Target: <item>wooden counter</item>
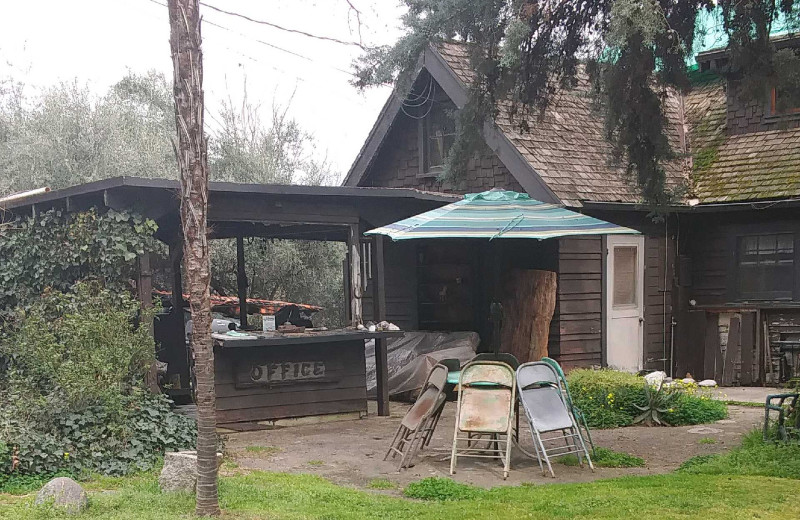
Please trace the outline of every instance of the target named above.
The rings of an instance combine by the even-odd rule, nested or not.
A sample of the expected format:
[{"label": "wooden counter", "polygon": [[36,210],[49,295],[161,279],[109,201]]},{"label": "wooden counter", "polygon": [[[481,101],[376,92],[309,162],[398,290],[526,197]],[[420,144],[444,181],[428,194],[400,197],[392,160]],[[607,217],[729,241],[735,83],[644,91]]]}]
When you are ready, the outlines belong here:
[{"label": "wooden counter", "polygon": [[214,334],[217,420],[220,425],[242,422],[258,422],[309,416],[367,411],[366,382],[364,344],[368,339],[383,339],[403,336],[403,331],[365,332],[350,329],[292,334],[273,332],[231,336],[224,334]]}]

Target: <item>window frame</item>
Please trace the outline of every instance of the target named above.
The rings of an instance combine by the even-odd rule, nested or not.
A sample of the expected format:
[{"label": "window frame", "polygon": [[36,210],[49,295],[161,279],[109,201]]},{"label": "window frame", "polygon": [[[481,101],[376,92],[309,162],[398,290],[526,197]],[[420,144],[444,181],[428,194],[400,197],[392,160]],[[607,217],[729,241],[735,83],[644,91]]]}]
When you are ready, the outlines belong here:
[{"label": "window frame", "polygon": [[[435,178],[439,176],[443,170],[443,165],[430,166],[430,139],[432,119],[431,114],[433,110],[440,110],[446,114],[446,110],[453,110],[457,109],[456,105],[448,98],[434,98],[429,102],[434,103],[432,107],[422,107],[424,116],[420,117],[418,121],[418,147],[419,157],[418,161],[419,165],[418,178]],[[454,127],[453,133],[444,135],[451,135],[455,138],[457,132]]]},{"label": "window frame", "polygon": [[[785,230],[770,230],[766,232],[751,232],[739,233],[735,235],[734,245],[733,264],[735,271],[733,290],[736,301],[779,301],[786,302],[795,300],[797,292],[799,264],[798,237],[795,231],[783,229]],[[743,254],[742,255],[743,240],[750,238],[761,239],[767,237],[774,237],[776,242],[776,256],[778,237],[789,235],[792,241],[791,266],[791,282],[784,291],[762,289],[754,292],[743,292],[741,287]],[[756,258],[761,249],[756,249]]]},{"label": "window frame", "polygon": [[777,106],[777,88],[773,86],[770,88],[769,103],[769,112],[770,116],[774,117],[789,116],[796,115],[800,114],[800,105],[788,109],[784,111],[778,111]]}]

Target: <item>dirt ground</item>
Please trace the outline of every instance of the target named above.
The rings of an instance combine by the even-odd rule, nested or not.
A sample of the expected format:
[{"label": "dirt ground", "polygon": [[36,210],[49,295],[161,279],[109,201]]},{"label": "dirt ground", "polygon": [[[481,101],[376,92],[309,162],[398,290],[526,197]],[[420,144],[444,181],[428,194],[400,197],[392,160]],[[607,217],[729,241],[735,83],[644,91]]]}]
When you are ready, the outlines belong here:
[{"label": "dirt ground", "polygon": [[[378,417],[370,401],[370,415],[363,419],[281,428],[272,430],[231,434],[226,435],[225,449],[242,470],[253,469],[282,472],[316,474],[343,485],[365,488],[375,479],[389,480],[399,488],[428,476],[449,476],[449,457],[454,425],[455,403],[448,403],[429,447],[419,453],[414,467],[397,472],[397,460],[383,461],[383,457],[407,408],[405,404],[392,403],[390,417]],[[554,464],[555,478],[541,476],[537,462],[514,448],[510,474],[506,482],[502,478],[502,466],[497,460],[459,459],[455,480],[488,488],[504,484],[570,482],[581,482],[627,475],[643,475],[669,472],[675,469],[685,460],[696,455],[717,453],[738,445],[743,435],[759,424],[763,416],[762,408],[731,406],[729,419],[706,425],[682,427],[630,427],[607,430],[594,430],[592,434],[596,445],[642,457],[647,462],[644,468],[597,468],[594,473],[585,468]],[[519,440],[525,448],[532,452],[530,430],[523,423]]]}]

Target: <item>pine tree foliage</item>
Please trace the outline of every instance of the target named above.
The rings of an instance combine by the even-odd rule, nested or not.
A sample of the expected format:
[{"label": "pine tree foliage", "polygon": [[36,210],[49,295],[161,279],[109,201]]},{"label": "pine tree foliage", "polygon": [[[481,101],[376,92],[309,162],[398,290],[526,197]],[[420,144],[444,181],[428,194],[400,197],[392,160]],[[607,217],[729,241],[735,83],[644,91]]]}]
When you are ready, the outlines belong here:
[{"label": "pine tree foliage", "polygon": [[[696,31],[696,20],[701,10],[720,8],[732,58],[727,73],[736,78],[752,78],[752,85],[767,78],[778,84],[796,85],[799,58],[791,51],[776,51],[769,37],[773,22],[781,16],[790,22],[800,20],[800,12],[792,0],[752,0],[748,1],[714,0],[404,0],[408,10],[403,19],[406,32],[395,45],[369,50],[355,64],[357,87],[397,82],[401,90],[409,88],[412,78],[407,77],[424,46],[446,40],[455,40],[469,44],[475,77],[466,106],[457,114],[458,135],[446,162],[444,176],[456,179],[463,173],[471,150],[476,148],[481,123],[496,114],[497,99],[510,99],[514,116],[542,115],[561,90],[575,87],[582,74],[588,72],[598,104],[605,115],[606,134],[631,181],[646,201],[657,207],[667,205],[681,193],[667,186],[664,163],[677,157],[667,138],[666,98],[670,90],[683,91],[689,88],[688,64]],[[522,131],[527,131],[529,117],[516,117]],[[743,95],[755,95],[755,89],[748,89]]]}]

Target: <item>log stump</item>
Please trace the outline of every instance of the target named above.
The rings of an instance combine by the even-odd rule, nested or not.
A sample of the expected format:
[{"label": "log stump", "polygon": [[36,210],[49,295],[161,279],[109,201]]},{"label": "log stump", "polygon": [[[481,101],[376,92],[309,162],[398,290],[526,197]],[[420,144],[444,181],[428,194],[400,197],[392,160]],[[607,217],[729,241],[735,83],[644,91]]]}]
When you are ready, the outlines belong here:
[{"label": "log stump", "polygon": [[511,353],[522,363],[539,360],[548,355],[548,343],[550,326],[555,309],[557,288],[557,277],[556,272],[525,269],[514,269],[506,274],[503,285],[504,289],[502,304],[504,313],[501,334],[501,351]]}]

